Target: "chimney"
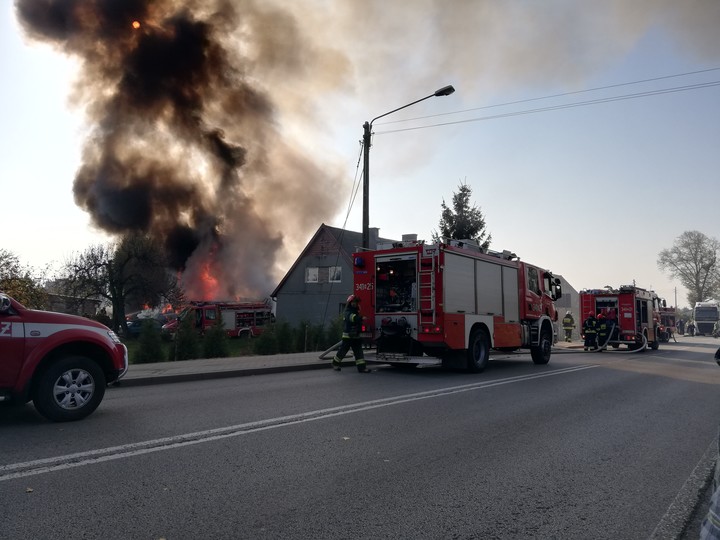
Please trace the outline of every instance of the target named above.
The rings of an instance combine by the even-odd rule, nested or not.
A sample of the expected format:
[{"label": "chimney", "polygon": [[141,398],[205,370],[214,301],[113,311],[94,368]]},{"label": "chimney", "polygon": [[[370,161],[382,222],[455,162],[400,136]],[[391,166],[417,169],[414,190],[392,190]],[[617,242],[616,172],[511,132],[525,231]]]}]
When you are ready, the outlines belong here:
[{"label": "chimney", "polygon": [[376,250],[379,240],[379,228],[375,227],[369,227],[369,249]]}]

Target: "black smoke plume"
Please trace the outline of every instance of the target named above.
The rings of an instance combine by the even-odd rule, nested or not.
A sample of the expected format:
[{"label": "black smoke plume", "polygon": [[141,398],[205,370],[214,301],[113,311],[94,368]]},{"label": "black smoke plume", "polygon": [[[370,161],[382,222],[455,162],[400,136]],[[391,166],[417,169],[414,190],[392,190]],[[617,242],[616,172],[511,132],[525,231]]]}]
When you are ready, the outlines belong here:
[{"label": "black smoke plume", "polygon": [[[283,231],[293,227],[294,218],[279,221],[283,207],[288,214],[333,215],[328,194],[333,181],[281,138],[270,97],[248,72],[249,59],[240,51],[252,49],[253,33],[238,31],[259,15],[252,2],[145,0],[16,0],[17,15],[29,37],[48,43],[81,61],[81,74],[74,98],[85,109],[91,129],[73,185],[75,202],[90,213],[95,224],[113,234],[143,231],[161,240],[190,297],[230,297],[268,295],[276,281],[278,254],[283,245]],[[266,191],[274,190],[272,205]]]}]

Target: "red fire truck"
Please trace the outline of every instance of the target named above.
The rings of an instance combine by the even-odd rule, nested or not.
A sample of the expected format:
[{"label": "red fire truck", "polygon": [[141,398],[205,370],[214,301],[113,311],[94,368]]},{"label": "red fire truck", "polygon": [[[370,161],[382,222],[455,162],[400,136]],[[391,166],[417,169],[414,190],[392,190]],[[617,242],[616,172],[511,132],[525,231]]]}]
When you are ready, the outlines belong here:
[{"label": "red fire truck", "polygon": [[607,345],[617,349],[621,345],[627,345],[630,350],[644,350],[648,345],[654,350],[658,349],[661,337],[660,326],[660,308],[663,302],[654,291],[650,291],[633,285],[625,285],[615,289],[608,287],[601,289],[587,289],[580,292],[580,308],[583,321],[591,312],[595,315],[602,313],[614,328],[608,339]]},{"label": "red fire truck", "polygon": [[367,359],[384,363],[414,365],[441,362],[448,366],[458,365],[472,372],[479,372],[486,368],[491,349],[507,352],[529,348],[534,364],[545,364],[549,361],[554,337],[554,322],[558,320],[554,301],[562,296],[560,281],[548,271],[518,260],[516,255],[509,252],[484,252],[474,242],[453,240],[431,245],[414,239],[378,246],[377,250],[353,253],[354,275],[354,294],[361,298],[360,313],[369,320],[363,336],[376,344],[376,357]]},{"label": "red fire truck", "polygon": [[664,342],[669,342],[671,338],[673,338],[676,331],[676,308],[663,306],[659,308],[660,321],[659,332],[659,341]]},{"label": "red fire truck", "polygon": [[164,325],[162,330],[171,335],[175,334],[181,321],[188,317],[194,317],[194,326],[199,332],[203,333],[216,324],[221,321],[229,337],[258,337],[267,325],[275,320],[270,303],[266,301],[220,302],[213,302],[193,301],[189,306],[182,310],[178,318]]}]

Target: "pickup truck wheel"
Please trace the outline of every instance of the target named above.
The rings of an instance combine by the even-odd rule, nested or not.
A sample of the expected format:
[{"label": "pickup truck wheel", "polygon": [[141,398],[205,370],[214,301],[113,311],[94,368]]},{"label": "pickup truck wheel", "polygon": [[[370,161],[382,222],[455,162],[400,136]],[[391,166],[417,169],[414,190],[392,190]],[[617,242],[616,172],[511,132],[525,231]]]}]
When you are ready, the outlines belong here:
[{"label": "pickup truck wheel", "polygon": [[548,363],[550,359],[553,339],[552,334],[547,330],[542,332],[538,346],[531,347],[531,357],[535,365],[544,365]]},{"label": "pickup truck wheel", "polygon": [[490,339],[488,334],[484,329],[480,328],[472,332],[470,339],[470,345],[468,349],[467,367],[469,372],[476,373],[482,372],[487,366],[489,360],[490,344]]},{"label": "pickup truck wheel", "polygon": [[36,408],[46,419],[59,422],[79,420],[89,415],[98,407],[104,396],[106,384],[104,372],[97,364],[88,358],[80,356],[68,356],[50,365],[40,376],[36,383],[33,394],[33,401]]}]

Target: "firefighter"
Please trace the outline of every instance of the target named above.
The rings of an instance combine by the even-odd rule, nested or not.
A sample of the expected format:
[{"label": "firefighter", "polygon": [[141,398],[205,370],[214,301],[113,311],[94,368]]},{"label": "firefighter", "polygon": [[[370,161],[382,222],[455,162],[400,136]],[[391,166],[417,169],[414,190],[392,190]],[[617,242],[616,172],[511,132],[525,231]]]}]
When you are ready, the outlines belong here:
[{"label": "firefighter", "polygon": [[595,317],[593,312],[588,312],[586,318],[583,323],[584,347],[585,352],[590,349],[595,351],[597,348],[597,344],[596,337],[597,331],[596,327],[597,321]]},{"label": "firefighter", "polygon": [[357,369],[359,373],[370,373],[365,361],[362,346],[362,341],[360,335],[363,319],[359,312],[359,303],[360,299],[356,296],[351,294],[347,299],[346,306],[343,316],[343,332],[340,347],[332,361],[332,366],[335,371],[340,371],[341,367],[341,362],[349,350],[352,349],[354,356]]},{"label": "firefighter", "polygon": [[596,321],[596,328],[597,332],[596,336],[597,340],[597,345],[601,351],[606,348],[609,340],[610,327],[604,313],[600,312],[597,316]]},{"label": "firefighter", "polygon": [[572,342],[572,333],[575,326],[574,319],[570,310],[568,310],[565,315],[562,321],[564,332],[565,330],[565,342]]}]

